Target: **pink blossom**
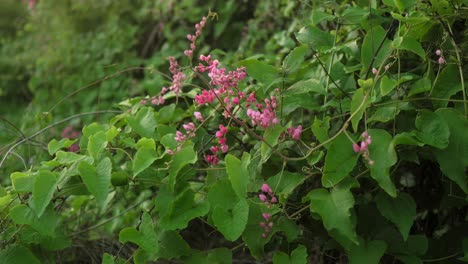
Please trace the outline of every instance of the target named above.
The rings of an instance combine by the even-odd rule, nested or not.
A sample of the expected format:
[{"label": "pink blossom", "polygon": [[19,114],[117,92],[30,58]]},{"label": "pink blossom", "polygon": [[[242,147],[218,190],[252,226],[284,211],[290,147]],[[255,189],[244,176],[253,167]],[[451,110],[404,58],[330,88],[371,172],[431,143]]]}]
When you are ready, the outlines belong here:
[{"label": "pink blossom", "polygon": [[378,74],[378,70],[374,67],[372,68],[372,72],[375,76],[376,75]]},{"label": "pink blossom", "polygon": [[355,153],[361,152],[360,151],[361,149],[358,144],[354,143],[353,145],[353,149]]},{"label": "pink blossom", "polygon": [[435,53],[437,54],[435,55],[441,56],[442,55],[442,51],[439,49],[437,49]]},{"label": "pink blossom", "polygon": [[265,220],[268,221],[270,220],[271,216],[271,214],[265,213],[262,214],[262,215]]},{"label": "pink blossom", "polygon": [[202,114],[199,112],[194,112],[194,115],[197,120],[202,121],[204,120]]},{"label": "pink blossom", "polygon": [[442,57],[439,57],[438,62],[438,64],[442,65],[443,64],[446,62],[444,58],[445,57],[440,56]]},{"label": "pink blossom", "polygon": [[266,195],[262,194],[259,194],[259,199],[263,202],[267,201],[267,199]]},{"label": "pink blossom", "polygon": [[271,199],[271,203],[275,204],[276,203],[279,201],[277,199],[274,195]]},{"label": "pink blossom", "polygon": [[266,193],[272,193],[272,190],[268,184],[264,183],[261,188],[262,191]]},{"label": "pink blossom", "polygon": [[293,139],[298,140],[299,140],[302,132],[302,126],[300,125],[298,126],[296,127],[298,128],[291,127],[287,129],[287,132]]}]

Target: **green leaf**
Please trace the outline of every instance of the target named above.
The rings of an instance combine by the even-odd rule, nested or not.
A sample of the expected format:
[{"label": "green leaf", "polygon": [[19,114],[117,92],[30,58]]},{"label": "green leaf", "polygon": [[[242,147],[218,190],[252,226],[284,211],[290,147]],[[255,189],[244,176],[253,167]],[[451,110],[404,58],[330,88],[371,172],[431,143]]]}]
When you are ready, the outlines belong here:
[{"label": "green leaf", "polygon": [[303,45],[308,45],[314,49],[319,50],[328,49],[334,46],[334,36],[327,32],[321,30],[316,27],[307,26],[300,29],[300,30],[296,35],[297,40]]},{"label": "green leaf", "polygon": [[95,167],[91,164],[85,161],[79,162],[78,168],[81,177],[85,185],[90,193],[94,195],[98,204],[101,208],[103,207],[108,195],[108,191],[110,183],[112,166],[111,160],[107,157],[97,163],[99,164]]},{"label": "green leaf", "polygon": [[[442,99],[450,99],[454,95],[462,90],[462,86],[461,85],[459,72],[457,66],[453,64],[449,64],[444,67],[440,73],[437,81],[434,85],[431,95],[435,98]],[[448,103],[448,100],[435,100],[431,102],[433,103],[434,108],[438,108],[447,107]]]},{"label": "green leaf", "polygon": [[380,83],[380,87],[381,95],[384,96],[388,94],[396,87],[397,83],[397,81],[392,79],[385,75],[386,76],[383,76]]},{"label": "green leaf", "polygon": [[311,18],[313,26],[314,25],[316,25],[325,20],[326,21],[330,21],[336,18],[335,17],[335,16],[322,11],[318,9],[313,9]]},{"label": "green leaf", "polygon": [[351,103],[351,113],[354,114],[353,118],[351,119],[352,125],[354,131],[357,132],[359,124],[362,118],[364,112],[370,103],[370,99],[368,97],[364,102],[364,92],[365,94],[364,88],[360,88],[355,91]]},{"label": "green leaf", "polygon": [[415,0],[393,0],[393,1],[395,5],[399,10],[401,12],[405,11],[408,7],[411,7],[415,5]]},{"label": "green leaf", "polygon": [[303,45],[293,49],[285,58],[282,63],[282,67],[285,72],[290,73],[296,71],[304,61],[305,57],[309,52],[309,50],[308,46],[304,45]]},{"label": "green leaf", "polygon": [[408,237],[410,229],[416,216],[416,204],[411,196],[405,193],[400,192],[396,198],[393,198],[384,193],[380,193],[376,196],[375,200],[377,207],[382,215],[391,222],[395,224],[398,228],[404,240],[406,241]]},{"label": "green leaf", "polygon": [[353,178],[347,178],[329,191],[325,189],[315,189],[308,193],[306,198],[310,201],[310,209],[312,213],[317,213],[321,216],[324,226],[329,232],[335,230],[340,234],[352,242],[358,245],[358,238],[355,229],[355,224],[353,222],[351,217],[355,201],[350,189],[354,187],[358,187],[359,183]]},{"label": "green leaf", "polygon": [[137,114],[134,116],[128,116],[127,119],[129,126],[138,134],[143,137],[150,138],[152,137],[156,128],[157,123],[155,118],[153,109],[149,107],[143,107],[143,108],[139,110]]},{"label": "green leaf", "polygon": [[360,156],[353,151],[352,142],[348,139],[346,135],[342,133],[336,138],[332,142],[327,152],[325,159],[325,163],[321,182],[324,187],[332,187],[348,176],[355,166],[359,157]]},{"label": "green leaf", "polygon": [[157,118],[156,116],[157,123],[164,124],[174,121],[174,114],[176,107],[176,105],[175,104],[171,104],[161,108],[157,113]]},{"label": "green leaf", "polygon": [[409,97],[413,95],[425,92],[430,91],[430,90],[432,86],[430,78],[424,77],[416,81],[413,85],[412,84],[408,93],[408,97]]},{"label": "green leaf", "polygon": [[325,94],[325,89],[320,81],[316,79],[307,79],[309,80],[305,80],[299,81],[290,86],[287,90],[285,90],[283,94],[285,97],[294,96],[303,96],[303,95],[308,93]]},{"label": "green leaf", "polygon": [[329,132],[330,126],[330,117],[328,116],[325,117],[324,120],[320,120],[316,115],[312,126],[312,131],[314,135],[320,143],[322,143],[329,139],[328,130]]},{"label": "green leaf", "polygon": [[162,229],[169,230],[183,229],[187,227],[189,221],[197,217],[205,216],[209,211],[210,206],[208,202],[204,202],[197,204],[194,201],[194,194],[191,189],[187,189],[181,193],[172,201],[167,209],[161,217],[159,225]]},{"label": "green leaf", "polygon": [[86,160],[87,162],[92,163],[93,161],[92,157],[77,154],[72,152],[59,151],[57,152],[56,153],[56,159],[60,164],[65,165],[70,165],[74,163],[82,160]]},{"label": "green leaf", "polygon": [[166,231],[159,235],[158,239],[159,241],[159,247],[158,256],[159,258],[168,259],[178,258],[184,256],[190,255],[191,251],[190,252],[190,247],[184,239],[175,231]]},{"label": "green leaf", "polygon": [[48,147],[48,151],[50,155],[52,155],[62,148],[68,148],[77,140],[71,140],[67,138],[63,138],[59,141],[58,141],[55,139],[53,139],[49,142]]},{"label": "green leaf", "polygon": [[305,179],[304,175],[287,171],[283,171],[270,178],[268,178],[267,183],[272,187],[273,191],[279,198],[280,202],[285,202],[289,196],[294,190],[298,186],[303,183],[304,179]]},{"label": "green leaf", "polygon": [[127,227],[120,231],[119,236],[119,242],[124,243],[131,242],[137,245],[142,249],[152,256],[156,255],[159,249],[159,243],[157,234],[153,226],[153,223],[150,215],[145,211],[142,216],[142,222],[141,220],[140,231],[133,227]]},{"label": "green leaf", "polygon": [[26,205],[22,204],[13,207],[10,211],[10,217],[15,223],[19,225],[23,224],[28,225],[41,234],[48,236],[55,236],[55,229],[59,220],[52,206],[48,206],[44,212],[41,217],[38,217],[32,209]]},{"label": "green leaf", "polygon": [[275,67],[260,61],[252,59],[248,59],[250,60],[244,60],[238,63],[241,65],[246,67],[246,72],[247,70],[248,75],[267,86],[273,82],[278,76],[278,71]]},{"label": "green leaf", "polygon": [[0,264],[12,264],[16,263],[21,264],[19,263],[36,264],[41,264],[41,262],[28,248],[21,245],[16,244],[12,244],[7,248],[1,251],[0,252]]},{"label": "green leaf", "polygon": [[275,147],[278,143],[279,136],[280,136],[284,129],[284,127],[278,124],[279,125],[274,125],[267,128],[264,133],[264,138],[267,143],[269,143],[270,146],[269,146],[264,142],[262,142],[261,147],[261,152],[262,160],[264,163],[272,152],[271,147]]},{"label": "green leaf", "polygon": [[[361,62],[363,66],[363,70],[367,71],[378,47],[384,38],[385,38],[386,32],[381,26],[376,26],[369,30],[368,31],[364,39],[361,49]],[[372,66],[377,68],[383,63],[385,59],[392,51],[391,45],[391,41],[387,39],[382,46],[379,52],[376,56],[375,60]]]},{"label": "green leaf", "polygon": [[189,164],[194,164],[197,160],[197,155],[195,151],[194,152],[194,147],[192,143],[187,141],[184,145],[180,151],[175,151],[177,152],[173,155],[172,160],[169,166],[169,186],[173,192],[173,190],[174,190],[179,172],[183,167]]},{"label": "green leaf", "polygon": [[397,159],[396,153],[394,148],[394,144],[392,144],[392,137],[387,131],[378,129],[374,129],[367,131],[372,138],[372,143],[369,147],[370,157],[374,162],[374,164],[370,166],[370,171],[371,177],[375,179],[378,183],[380,187],[386,191],[391,197],[396,197],[396,189],[390,177],[390,168],[396,163]]},{"label": "green leaf", "polygon": [[[228,239],[232,241],[237,239],[242,233],[247,222],[249,207],[247,203],[244,199],[238,199],[228,180],[220,180],[213,185],[208,194],[208,199],[211,205],[212,211],[212,218],[216,227],[218,227],[219,231]],[[235,212],[233,208],[237,208]]]},{"label": "green leaf", "polygon": [[297,224],[297,223],[292,220],[291,220],[286,217],[279,217],[275,222],[275,226],[274,228],[279,232],[283,232],[286,237],[287,241],[290,243],[297,239],[301,233],[302,232],[300,228]]},{"label": "green leaf", "polygon": [[107,145],[107,139],[106,134],[104,131],[100,131],[95,134],[89,136],[88,141],[87,150],[89,154],[94,160],[98,160],[102,151],[104,150]]},{"label": "green leaf", "polygon": [[247,191],[247,186],[249,182],[248,166],[250,163],[250,155],[247,153],[245,153],[242,158],[242,162],[234,156],[230,154],[226,155],[225,160],[227,173],[233,189],[236,193],[239,198],[245,198]]},{"label": "green leaf", "polygon": [[238,239],[242,234],[246,226],[248,218],[249,210],[249,205],[245,199],[239,199],[236,203],[233,208],[223,208],[219,206],[214,208],[212,213],[212,217],[214,224],[227,240],[234,241]]},{"label": "green leaf", "polygon": [[199,263],[208,264],[232,264],[232,251],[226,248],[216,248],[211,250],[206,254],[202,252],[197,252],[192,254],[189,259],[184,259],[184,263],[187,264],[201,264]]},{"label": "green leaf", "polygon": [[429,145],[437,148],[442,149],[446,148],[449,144],[450,131],[449,127],[445,121],[440,116],[433,112],[426,110],[420,110],[416,119],[415,125],[418,130],[416,134],[421,141]]},{"label": "green leaf", "polygon": [[360,239],[359,241],[359,245],[352,245],[349,251],[348,250],[349,262],[351,264],[371,264],[380,263],[381,258],[386,251],[387,245],[384,241],[379,240],[367,241]]},{"label": "green leaf", "polygon": [[426,55],[425,51],[421,45],[415,38],[408,36],[404,37],[396,37],[393,41],[393,46],[398,50],[405,50],[410,51],[416,54],[422,58],[424,61],[426,56]]},{"label": "green leaf", "polygon": [[354,7],[350,7],[346,8],[340,17],[341,21],[341,23],[346,24],[358,24],[362,22],[363,20],[368,18],[369,14],[369,9],[356,6]]},{"label": "green leaf", "polygon": [[31,207],[35,212],[39,218],[40,218],[49,204],[52,198],[57,186],[57,181],[56,176],[52,172],[43,170],[45,171],[39,171],[38,175],[34,178],[34,184],[32,192],[32,196],[30,201]]},{"label": "green leaf", "polygon": [[447,148],[439,150],[435,150],[434,153],[442,171],[445,175],[459,185],[462,190],[466,193],[468,193],[468,182],[466,174],[466,169],[468,165],[468,120],[460,113],[453,109],[437,109],[436,114],[441,117],[441,119],[445,121],[450,130],[449,144]]},{"label": "green leaf", "polygon": [[307,250],[304,245],[300,245],[291,253],[291,257],[286,254],[282,252],[278,251],[274,254],[273,259],[273,263],[276,264],[302,264],[300,263],[306,264],[308,255],[307,254]]},{"label": "green leaf", "polygon": [[12,184],[13,189],[17,192],[32,192],[34,184],[34,177],[30,176],[28,173],[20,172],[13,172],[10,176],[10,177]]},{"label": "green leaf", "polygon": [[102,260],[102,262],[100,263],[105,264],[114,264],[115,262],[114,263],[114,258],[113,256],[108,254],[109,253],[104,253]]},{"label": "green leaf", "polygon": [[376,122],[387,122],[394,119],[399,113],[400,111],[400,107],[392,106],[381,106],[383,107],[379,107],[376,111],[371,117],[367,119],[367,123]]},{"label": "green leaf", "polygon": [[144,170],[148,168],[157,158],[156,147],[154,139],[142,138],[137,142],[138,151],[135,154],[132,165],[133,169],[133,177],[137,176],[140,173]]}]

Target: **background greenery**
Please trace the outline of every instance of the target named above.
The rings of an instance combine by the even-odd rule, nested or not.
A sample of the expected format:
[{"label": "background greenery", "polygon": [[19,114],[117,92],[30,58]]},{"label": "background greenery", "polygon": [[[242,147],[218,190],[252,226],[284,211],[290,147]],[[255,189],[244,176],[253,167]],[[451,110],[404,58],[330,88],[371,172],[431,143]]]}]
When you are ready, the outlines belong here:
[{"label": "background greenery", "polygon": [[[467,192],[468,136],[466,85],[468,2],[464,0],[302,1],[241,1],[151,1],[145,0],[99,1],[43,0],[29,10],[26,2],[5,0],[0,3],[0,142],[2,158],[0,169],[0,263],[144,263],[154,261],[174,263],[270,263],[456,263],[468,260]],[[249,76],[238,88],[247,92],[255,91],[260,99],[269,97],[277,86],[281,90],[280,125],[266,131],[250,126],[252,133],[240,125],[229,129],[230,152],[216,167],[205,163],[204,157],[211,140],[207,140],[225,120],[207,107],[196,108],[212,118],[201,125],[195,137],[174,157],[164,153],[175,145],[174,134],[183,124],[193,120],[193,95],[208,86],[190,70],[191,62],[182,53],[190,45],[185,35],[194,33],[194,25],[211,11],[215,11],[197,43],[197,54],[212,54],[228,69],[245,66]],[[180,100],[168,96],[165,107],[140,104],[171,84],[168,56],[175,56],[189,77]],[[365,129],[374,137],[369,152],[376,163],[373,167],[353,152],[351,140],[357,141]],[[256,195],[265,181],[273,187],[281,203],[271,208],[264,207]],[[262,211],[272,213],[276,229],[264,240],[259,225]],[[305,128],[300,142],[281,135],[288,127],[300,124]],[[67,126],[82,134],[76,141],[60,140]],[[79,154],[66,151],[73,142],[80,145]],[[437,49],[441,50],[446,63],[438,64]]]}]

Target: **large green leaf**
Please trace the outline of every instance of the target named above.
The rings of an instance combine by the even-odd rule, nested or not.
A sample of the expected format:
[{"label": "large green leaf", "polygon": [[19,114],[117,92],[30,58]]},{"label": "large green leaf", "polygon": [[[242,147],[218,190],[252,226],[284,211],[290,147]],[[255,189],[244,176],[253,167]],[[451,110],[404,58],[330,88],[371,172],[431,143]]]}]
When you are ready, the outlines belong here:
[{"label": "large green leaf", "polygon": [[358,126],[367,107],[370,103],[369,97],[365,99],[365,94],[364,96],[365,91],[364,87],[357,89],[354,94],[351,103],[351,113],[354,114],[354,115],[351,121],[352,123],[353,130],[356,132],[358,130]]},{"label": "large green leaf", "polygon": [[408,237],[411,227],[416,216],[416,204],[411,196],[405,193],[400,192],[396,198],[393,198],[384,193],[380,193],[376,196],[375,200],[377,207],[382,215],[397,226],[404,240],[406,241]]},{"label": "large green leaf", "polygon": [[201,263],[206,264],[232,264],[232,253],[230,249],[224,248],[216,248],[211,250],[207,253],[203,252],[193,252],[189,259],[184,259],[184,263],[187,264],[197,264]]},{"label": "large green leaf", "polygon": [[[329,139],[328,131],[330,128],[330,117],[328,116],[325,117],[324,120],[320,120],[316,115],[312,126],[312,131],[314,135],[320,143],[322,143],[327,140]],[[329,145],[325,146],[328,148]]]},{"label": "large green leaf", "polygon": [[17,192],[32,192],[34,184],[34,177],[32,177],[29,173],[19,172],[13,172],[10,176],[11,181],[13,189]]},{"label": "large green leaf", "polygon": [[59,141],[55,140],[57,139],[52,139],[48,144],[48,151],[50,155],[52,155],[56,153],[59,150],[63,148],[67,148],[71,146],[76,140],[71,140],[67,138],[63,138]]},{"label": "large green leaf", "polygon": [[240,199],[236,195],[228,180],[220,180],[212,186],[208,194],[208,199],[211,205],[212,211],[211,215],[214,223],[220,232],[224,235],[226,239],[233,241],[237,239],[241,235],[245,228],[247,223],[249,212],[249,206],[247,202],[244,198]]},{"label": "large green leaf", "polygon": [[362,239],[359,239],[359,245],[352,245],[348,252],[349,260],[349,264],[375,264],[380,263],[381,258],[385,252],[387,246],[385,242],[380,240],[366,241]]},{"label": "large green leaf", "polygon": [[34,211],[29,207],[23,204],[21,204],[14,207],[10,210],[10,218],[17,224],[23,224],[28,225],[38,232],[44,235],[49,236],[54,236],[56,227],[59,220],[52,206],[48,206],[44,212],[41,217],[38,217]]},{"label": "large green leaf", "polygon": [[385,190],[391,197],[396,197],[396,188],[390,177],[390,168],[396,163],[397,159],[396,153],[392,141],[392,137],[387,131],[378,129],[373,129],[368,131],[372,138],[372,143],[369,147],[370,157],[374,162],[374,164],[370,166],[370,171],[371,177],[375,179],[381,188]]},{"label": "large green leaf", "polygon": [[[455,64],[449,64],[444,67],[440,73],[436,83],[434,85],[433,89],[431,93],[432,97],[440,99],[449,99],[458,92],[462,90],[460,79],[459,70]],[[433,100],[432,103],[435,108],[447,107],[449,100]]]},{"label": "large green leaf", "polygon": [[304,175],[287,171],[282,171],[272,177],[268,178],[267,183],[272,187],[273,191],[279,198],[279,202],[285,202],[289,196],[294,190],[298,186],[303,183],[305,179]]},{"label": "large green leaf", "polygon": [[159,223],[160,227],[166,230],[171,230],[182,229],[186,228],[190,220],[194,219],[194,218],[203,216],[207,214],[210,207],[208,202],[195,203],[194,198],[194,194],[191,189],[187,189],[176,196],[166,209],[164,210]]},{"label": "large green leaf", "polygon": [[265,162],[269,157],[272,152],[271,148],[269,147],[271,146],[274,147],[278,144],[278,141],[281,134],[284,130],[284,127],[278,124],[269,127],[266,129],[263,136],[265,140],[270,146],[268,146],[265,142],[262,142],[261,147],[261,151],[262,161]]},{"label": "large green leaf", "polygon": [[410,96],[428,91],[430,91],[430,90],[432,86],[430,78],[424,77],[420,79],[413,84],[411,85],[410,90],[408,93],[408,96]]},{"label": "large green leaf", "polygon": [[393,0],[394,4],[398,7],[399,11],[402,12],[409,7],[410,7],[414,6],[415,2],[415,0]]},{"label": "large green leaf", "polygon": [[56,176],[52,172],[43,170],[45,171],[39,171],[38,175],[34,178],[34,184],[32,192],[32,196],[30,201],[31,207],[36,213],[39,218],[40,218],[49,204],[52,198],[57,186],[57,181]]},{"label": "large green leaf", "polygon": [[449,144],[449,140],[450,132],[449,127],[445,121],[440,116],[433,112],[426,110],[420,110],[415,122],[415,125],[418,130],[416,134],[420,140],[426,144],[430,145],[437,148],[442,149],[446,148]]},{"label": "large green leaf", "polygon": [[[369,68],[372,59],[377,51],[377,49],[381,42],[385,38],[386,32],[381,26],[376,26],[371,29],[369,29],[364,39],[361,49],[361,62],[365,71]],[[382,46],[378,54],[376,54],[375,60],[372,66],[378,68],[383,63],[385,58],[392,52],[391,46],[391,42],[387,38]]]},{"label": "large green leaf", "polygon": [[304,60],[306,55],[309,53],[309,49],[307,45],[303,45],[293,49],[285,58],[283,61],[282,65],[283,69],[286,73],[290,73],[296,71]]},{"label": "large green leaf", "polygon": [[396,49],[401,50],[405,50],[410,51],[416,54],[422,58],[424,61],[426,56],[426,55],[425,51],[421,45],[415,38],[408,36],[404,37],[396,37],[393,42],[393,45]]},{"label": "large green leaf", "polygon": [[0,264],[14,264],[16,263],[21,264],[25,263],[30,264],[40,264],[41,262],[28,248],[21,245],[15,244],[14,244],[9,247],[1,251],[0,252]]},{"label": "large green leaf", "polygon": [[143,107],[143,108],[139,110],[137,114],[134,116],[128,116],[127,119],[129,126],[137,133],[141,136],[143,137],[150,138],[152,137],[157,125],[153,109],[149,107]]},{"label": "large green leaf", "polygon": [[247,153],[245,153],[242,158],[242,161],[238,159],[233,155],[229,154],[225,157],[226,168],[229,179],[234,190],[239,198],[245,198],[247,191],[247,186],[249,182],[248,170],[248,166],[250,163],[250,155]]},{"label": "large green leaf", "polygon": [[159,249],[158,235],[155,230],[151,217],[147,212],[143,213],[140,228],[139,230],[133,227],[127,227],[120,231],[119,236],[119,242],[124,243],[131,242],[137,245],[142,249],[152,256],[155,256]]},{"label": "large green leaf", "polygon": [[257,60],[253,59],[248,59],[250,60],[244,60],[238,63],[241,65],[246,67],[246,72],[247,70],[248,75],[267,86],[273,82],[278,76],[278,70],[273,66]]},{"label": "large green leaf", "polygon": [[109,188],[111,177],[112,164],[109,158],[107,157],[102,160],[99,163],[96,167],[86,161],[79,162],[78,168],[81,177],[85,185],[91,194],[93,194],[98,204],[101,208],[103,207],[108,195]]},{"label": "large green leaf", "polygon": [[396,87],[397,83],[397,81],[388,77],[387,75],[386,75],[382,77],[380,84],[380,92],[382,96],[384,96],[388,94]]},{"label": "large green leaf", "polygon": [[322,185],[325,187],[331,187],[337,184],[347,176],[348,176],[355,166],[359,157],[360,156],[353,151],[352,142],[348,139],[346,135],[341,134],[332,142],[329,148],[326,156],[322,179]]},{"label": "large green leaf", "polygon": [[287,254],[280,251],[278,251],[274,254],[273,259],[273,263],[276,264],[307,264],[307,258],[308,256],[306,247],[302,245],[299,245],[291,254],[291,256],[287,255]]},{"label": "large green leaf", "polygon": [[334,41],[334,36],[327,32],[321,30],[316,27],[307,26],[300,29],[299,33],[296,33],[296,37],[299,42],[304,45],[308,45],[316,50],[324,50],[333,47]]},{"label": "large green leaf", "polygon": [[186,141],[183,146],[181,150],[176,152],[173,156],[169,166],[169,187],[174,190],[179,174],[180,170],[185,166],[189,164],[194,164],[197,160],[197,155],[195,151],[194,152],[194,147],[192,143],[188,141]]},{"label": "large green leaf", "polygon": [[137,152],[135,154],[133,161],[133,176],[135,177],[136,176],[151,165],[157,158],[156,147],[155,142],[153,139],[141,138],[136,145],[138,148]]},{"label": "large green leaf", "polygon": [[178,257],[190,255],[191,251],[190,247],[184,239],[180,236],[178,232],[174,231],[167,231],[160,234],[158,238],[159,242],[159,250],[157,254],[158,258],[169,259],[178,258]]},{"label": "large green leaf", "polygon": [[466,193],[468,193],[468,178],[466,174],[466,170],[468,165],[468,120],[460,113],[453,109],[437,109],[436,114],[441,117],[441,119],[445,121],[450,130],[449,145],[444,149],[434,151],[437,160],[443,173],[449,178],[459,185],[462,190]]},{"label": "large green leaf", "polygon": [[317,189],[313,190],[307,194],[306,199],[310,201],[310,211],[313,213],[318,213],[321,217],[325,228],[329,231],[336,230],[339,234],[355,244],[358,244],[358,238],[355,229],[355,224],[352,220],[351,217],[355,201],[350,189],[359,186],[359,183],[353,178],[347,178],[337,185],[329,191],[325,189]]},{"label": "large green leaf", "polygon": [[105,132],[104,131],[100,131],[95,134],[89,136],[88,141],[87,150],[90,156],[95,160],[99,159],[101,153],[105,148],[107,145],[107,137]]}]

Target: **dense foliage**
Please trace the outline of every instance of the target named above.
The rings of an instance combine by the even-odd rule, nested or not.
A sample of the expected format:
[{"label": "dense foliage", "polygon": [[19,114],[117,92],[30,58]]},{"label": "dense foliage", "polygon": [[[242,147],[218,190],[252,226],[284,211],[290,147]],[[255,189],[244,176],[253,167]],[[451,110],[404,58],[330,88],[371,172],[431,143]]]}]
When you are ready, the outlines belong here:
[{"label": "dense foliage", "polygon": [[50,0],[25,2],[9,0],[0,4],[9,16],[1,16],[0,65],[1,126],[0,195],[0,263],[272,263],[459,263],[468,261],[468,175],[468,104],[465,87],[468,40],[466,36],[468,0],[300,1],[197,1],[193,0],[175,1],[76,1]]}]

